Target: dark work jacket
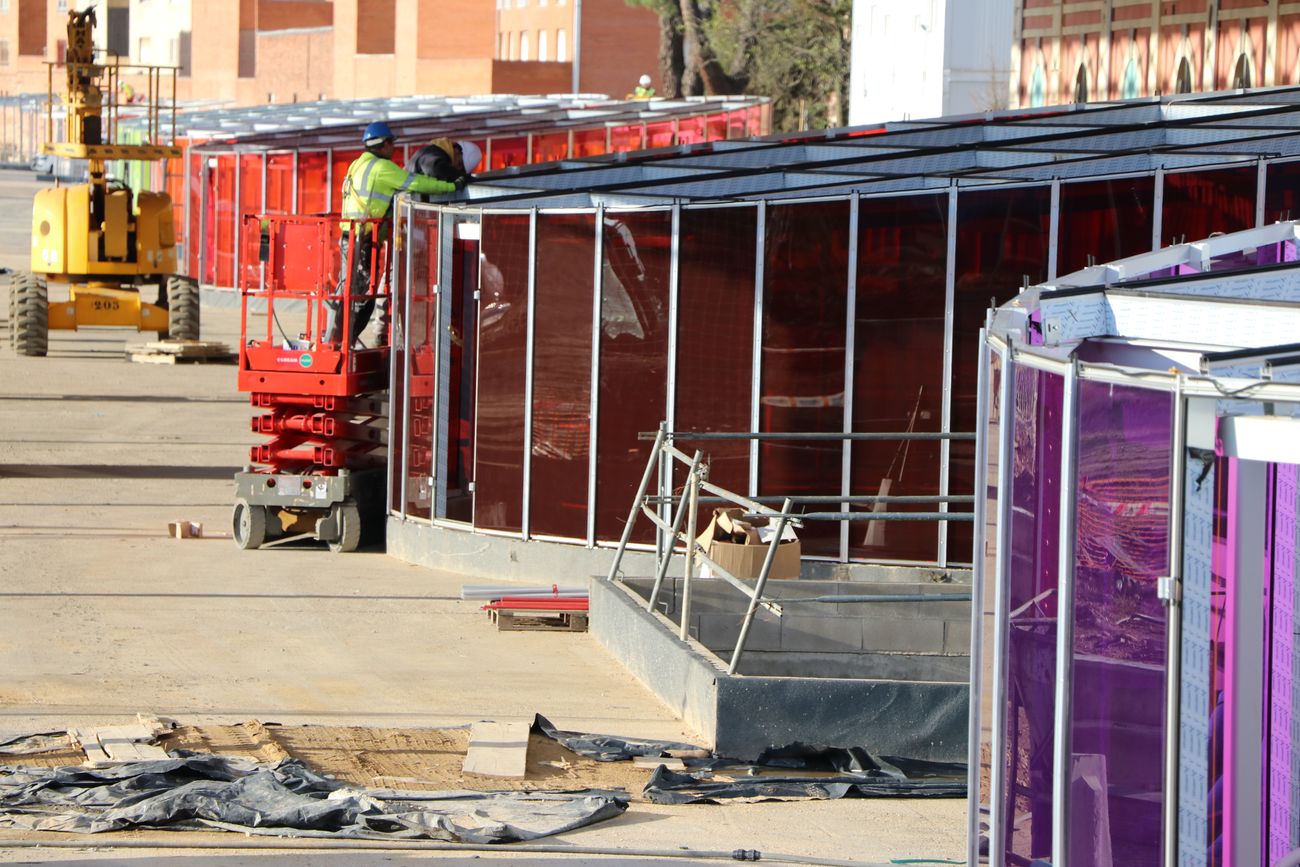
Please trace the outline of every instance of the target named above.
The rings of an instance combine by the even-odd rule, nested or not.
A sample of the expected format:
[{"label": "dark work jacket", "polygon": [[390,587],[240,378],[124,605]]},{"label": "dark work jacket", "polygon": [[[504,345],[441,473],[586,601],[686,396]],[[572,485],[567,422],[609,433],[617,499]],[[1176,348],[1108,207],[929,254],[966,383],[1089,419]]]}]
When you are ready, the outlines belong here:
[{"label": "dark work jacket", "polygon": [[[412,155],[405,168],[408,173],[423,175],[450,182],[454,182],[460,173],[454,166],[452,157],[442,147],[432,143],[421,148]],[[431,198],[423,195],[416,195],[411,198],[420,201],[431,201]]]}]

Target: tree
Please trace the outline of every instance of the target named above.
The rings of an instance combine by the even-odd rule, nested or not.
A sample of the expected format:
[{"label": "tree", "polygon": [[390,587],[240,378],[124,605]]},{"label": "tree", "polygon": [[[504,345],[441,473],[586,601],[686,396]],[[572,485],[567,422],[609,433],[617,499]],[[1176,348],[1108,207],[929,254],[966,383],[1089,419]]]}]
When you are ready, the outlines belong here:
[{"label": "tree", "polygon": [[659,17],[660,23],[659,45],[660,87],[659,95],[671,98],[679,98],[684,95],[683,84],[685,64],[682,21],[679,0],[627,0],[628,5],[649,9]]}]

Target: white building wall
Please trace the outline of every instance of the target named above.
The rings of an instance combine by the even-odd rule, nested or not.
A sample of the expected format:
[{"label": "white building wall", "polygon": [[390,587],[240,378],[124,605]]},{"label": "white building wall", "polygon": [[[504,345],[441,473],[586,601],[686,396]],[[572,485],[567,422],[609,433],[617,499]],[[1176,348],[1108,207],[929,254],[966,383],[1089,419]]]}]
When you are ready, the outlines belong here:
[{"label": "white building wall", "polygon": [[[182,65],[182,34],[189,34],[191,30],[192,10],[192,0],[130,0],[131,38],[131,58],[134,63],[153,65]],[[238,4],[233,3],[232,15],[237,13]]]},{"label": "white building wall", "polygon": [[854,0],[852,33],[849,120],[853,125],[987,111],[1006,107],[1012,38],[1012,0]]}]

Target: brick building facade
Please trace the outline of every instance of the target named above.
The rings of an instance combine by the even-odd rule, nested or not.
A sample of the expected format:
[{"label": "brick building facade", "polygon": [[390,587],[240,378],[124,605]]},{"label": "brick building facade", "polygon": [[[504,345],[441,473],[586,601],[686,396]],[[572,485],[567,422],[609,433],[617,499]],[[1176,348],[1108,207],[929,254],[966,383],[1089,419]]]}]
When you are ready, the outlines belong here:
[{"label": "brick building facade", "polygon": [[1300,2],[1273,0],[1015,0],[1010,106],[1022,107],[1300,83]]}]

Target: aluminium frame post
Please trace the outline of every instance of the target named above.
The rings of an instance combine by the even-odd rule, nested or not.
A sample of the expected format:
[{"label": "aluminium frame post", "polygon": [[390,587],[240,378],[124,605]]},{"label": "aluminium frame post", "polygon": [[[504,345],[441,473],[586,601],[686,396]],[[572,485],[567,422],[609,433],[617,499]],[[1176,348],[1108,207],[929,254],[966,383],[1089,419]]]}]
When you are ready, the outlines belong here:
[{"label": "aluminium frame post", "polygon": [[[679,637],[683,642],[689,639],[692,582],[693,578],[696,541],[698,500],[701,478],[706,468],[697,464],[694,469],[688,476],[688,499],[685,503],[687,511],[686,549],[685,556]],[[696,451],[696,459],[700,458],[700,452]]]},{"label": "aluminium frame post", "polygon": [[[647,610],[653,611],[663,582],[668,570],[676,540],[680,533],[682,521],[689,511],[687,502],[683,500],[678,506],[669,533],[665,534],[668,541],[664,555],[658,562],[655,580],[647,604]],[[694,477],[702,459],[702,453],[697,449],[689,466],[688,475],[688,481]]]},{"label": "aluminium frame post", "polygon": [[1016,368],[1012,361],[1011,345],[1000,352],[1002,360],[1002,379],[999,392],[998,485],[994,588],[993,671],[994,692],[991,717],[992,735],[990,753],[989,827],[990,853],[1005,853],[1005,818],[1001,813],[1002,792],[1005,786],[1005,702],[1002,687],[1007,681],[1006,639],[1009,629],[1009,572],[1011,561],[1008,551],[1011,540],[1010,521],[1012,507],[1011,486],[1011,453],[1013,446],[1014,401]]},{"label": "aluminium frame post", "polygon": [[[859,243],[860,195],[856,190],[850,198],[849,243],[846,309],[843,420],[842,428],[845,434],[852,433],[854,404],[853,400],[856,350],[856,290]],[[841,494],[846,497],[851,495],[852,440],[845,439],[841,445]],[[849,559],[850,543],[850,522],[844,520],[840,525],[840,561],[847,563]],[[841,511],[851,511],[850,504],[846,501],[840,504]]]},{"label": "aluminium frame post", "polygon": [[1264,157],[1257,157],[1256,184],[1255,227],[1261,227],[1265,226],[1266,213],[1267,163]]},{"label": "aluminium frame post", "polygon": [[728,675],[735,675],[742,656],[758,605],[762,599],[766,584],[773,566],[784,529],[791,515],[793,501],[789,498],[785,498],[761,570],[754,588],[728,668]]},{"label": "aluminium frame post", "polygon": [[1052,864],[1063,865],[1069,864],[1069,844],[1067,832],[1072,747],[1070,726],[1072,695],[1072,670],[1076,501],[1074,493],[1077,464],[1079,389],[1078,362],[1075,358],[1064,380],[1060,469],[1057,617],[1053,759],[1052,835]]},{"label": "aluminium frame post", "polygon": [[666,424],[661,422],[648,462],[623,529],[607,579],[612,582],[615,578],[630,537],[635,520],[641,509],[641,504],[657,465],[666,434]]},{"label": "aluminium frame post", "polygon": [[[941,414],[941,431],[946,434],[951,432],[952,416],[952,390],[954,359],[953,346],[955,327],[956,240],[958,209],[958,187],[955,179],[949,186],[948,201],[945,292],[943,368]],[[945,438],[940,441],[939,496],[949,495],[951,449],[949,440]],[[948,521],[940,520],[937,527],[937,567],[946,569],[948,562]],[[940,502],[939,512],[948,512],[947,502]]]},{"label": "aluminium frame post", "polygon": [[991,352],[987,342],[988,326],[991,316],[991,310],[986,315],[986,324],[979,334],[979,360],[977,394],[975,457],[976,496],[973,505],[974,519],[972,555],[970,677],[968,715],[968,780],[974,779],[973,793],[968,781],[968,815],[967,828],[968,862],[978,864],[979,781],[981,773],[981,731],[983,684],[983,631],[985,564],[981,554],[986,529],[985,518],[985,496],[980,495],[981,490],[987,493],[987,438],[989,370]]},{"label": "aluminium frame post", "polygon": [[531,452],[533,417],[534,363],[534,349],[536,309],[536,263],[538,220],[538,212],[535,206],[529,212],[527,300],[528,304],[525,346],[525,400],[522,487],[521,537],[525,540],[530,539],[531,527],[531,511],[530,507],[531,491]]},{"label": "aluminium frame post", "polygon": [[[401,501],[400,515],[404,521],[407,517],[407,505],[409,501],[406,490],[409,479],[409,458],[410,398],[409,367],[411,322],[410,318],[411,306],[412,244],[410,240],[413,218],[412,210],[408,206],[407,217],[407,240],[405,256],[405,274],[402,322],[402,387],[403,395],[402,416]],[[390,380],[390,417],[392,410],[392,384],[394,380]],[[439,216],[440,225],[443,216],[440,211]]]},{"label": "aluminium frame post", "polygon": [[1050,192],[1050,205],[1047,274],[1047,280],[1052,281],[1057,278],[1059,267],[1059,247],[1060,207],[1062,187],[1062,181],[1058,178],[1054,178],[1051,183]]},{"label": "aluminium frame post", "polygon": [[[755,284],[751,360],[751,394],[750,433],[758,433],[761,419],[761,383],[763,304],[765,273],[766,200],[760,200],[757,206],[756,219]],[[757,496],[759,491],[759,441],[751,440],[749,444],[749,477],[748,496]]]},{"label": "aluminium frame post", "polygon": [[1165,744],[1164,764],[1163,845],[1165,867],[1178,867],[1178,849],[1181,701],[1182,604],[1183,518],[1186,476],[1187,409],[1186,400],[1182,393],[1183,375],[1177,374],[1175,380],[1172,435],[1168,543],[1168,567],[1167,592],[1163,601],[1167,609],[1166,648]]},{"label": "aluminium frame post", "polygon": [[596,538],[599,406],[601,328],[602,320],[604,206],[600,204],[595,210],[592,318],[591,328],[592,352],[590,366],[589,427],[588,480],[586,535],[586,547],[594,547]]},{"label": "aluminium frame post", "polygon": [[1162,166],[1156,168],[1154,178],[1152,217],[1152,253],[1162,248],[1163,220],[1164,185],[1166,171]]}]

